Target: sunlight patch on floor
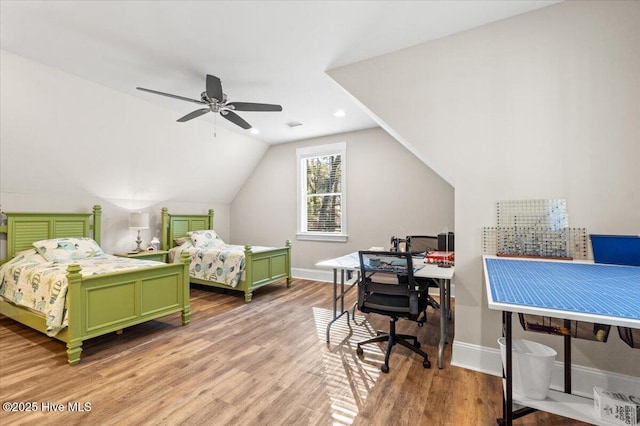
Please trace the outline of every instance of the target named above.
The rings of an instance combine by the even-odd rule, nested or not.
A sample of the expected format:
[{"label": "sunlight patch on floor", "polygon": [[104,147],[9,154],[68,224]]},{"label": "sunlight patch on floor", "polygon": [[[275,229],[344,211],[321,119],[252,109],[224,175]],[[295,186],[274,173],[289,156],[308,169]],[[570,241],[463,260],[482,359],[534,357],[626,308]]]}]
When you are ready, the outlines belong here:
[{"label": "sunlight patch on floor", "polygon": [[356,353],[357,342],[374,336],[376,332],[363,316],[356,315],[355,324],[353,318],[348,325],[346,315],[331,325],[331,343],[326,347],[326,334],[327,326],[332,319],[332,310],[313,307],[313,311],[318,338],[324,347],[323,356],[323,365],[325,372],[327,392],[331,403],[331,408],[334,425],[348,425],[352,424],[379,376],[380,372],[380,366],[384,360],[384,353],[378,345],[363,345],[364,355],[363,359],[359,358]]}]

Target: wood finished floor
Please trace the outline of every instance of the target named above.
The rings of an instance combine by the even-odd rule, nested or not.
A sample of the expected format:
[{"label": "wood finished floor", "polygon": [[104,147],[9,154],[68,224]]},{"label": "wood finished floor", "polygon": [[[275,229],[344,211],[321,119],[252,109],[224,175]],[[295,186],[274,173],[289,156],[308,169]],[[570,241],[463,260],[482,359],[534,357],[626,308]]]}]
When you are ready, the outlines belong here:
[{"label": "wood finished floor", "polygon": [[[4,426],[25,424],[52,425],[386,425],[494,425],[501,412],[500,378],[450,366],[451,347],[447,344],[444,370],[436,368],[439,316],[429,314],[429,323],[420,329],[415,323],[400,321],[398,332],[417,334],[433,365],[432,369],[423,369],[421,359],[403,347],[396,346],[391,356],[389,374],[380,373],[383,346],[367,345],[363,360],[355,354],[355,342],[389,326],[387,320],[380,316],[356,317],[358,325],[348,326],[344,317],[333,325],[329,347],[325,340],[326,325],[331,314],[331,284],[295,279],[290,289],[280,284],[257,290],[251,303],[245,304],[242,297],[192,285],[191,292],[192,317],[189,325],[183,328],[178,314],[127,329],[120,335],[114,333],[85,342],[81,363],[70,368],[66,363],[65,345],[0,315],[0,402],[36,402],[40,410],[32,413],[0,412],[0,424]],[[544,413],[535,413],[514,423],[518,425],[584,425],[579,422]],[[91,411],[68,412],[68,403],[91,403]],[[42,403],[64,404],[65,412],[41,412]],[[353,303],[355,295],[350,293],[348,307]]]}]

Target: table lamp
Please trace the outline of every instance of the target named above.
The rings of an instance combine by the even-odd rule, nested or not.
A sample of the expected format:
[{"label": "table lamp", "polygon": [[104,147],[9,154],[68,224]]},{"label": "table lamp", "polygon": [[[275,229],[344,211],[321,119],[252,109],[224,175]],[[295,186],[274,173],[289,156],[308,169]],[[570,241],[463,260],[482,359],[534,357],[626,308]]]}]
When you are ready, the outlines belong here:
[{"label": "table lamp", "polygon": [[137,245],[136,249],[134,251],[138,252],[142,251],[141,245],[142,241],[141,236],[141,229],[145,229],[149,228],[149,214],[140,212],[131,212],[129,220],[129,227],[132,229],[137,229],[137,238],[135,241]]}]

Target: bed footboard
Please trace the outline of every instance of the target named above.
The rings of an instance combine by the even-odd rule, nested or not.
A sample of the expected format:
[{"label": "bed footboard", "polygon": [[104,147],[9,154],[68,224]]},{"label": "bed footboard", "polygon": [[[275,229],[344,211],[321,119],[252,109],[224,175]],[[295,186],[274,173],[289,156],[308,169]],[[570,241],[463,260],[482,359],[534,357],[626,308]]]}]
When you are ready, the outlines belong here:
[{"label": "bed footboard", "polygon": [[[245,262],[244,278],[234,287],[230,287],[227,283],[211,281],[193,277],[190,282],[211,287],[241,291],[245,294],[245,302],[250,302],[255,289],[281,280],[286,277],[286,287],[290,287],[292,279],[291,270],[291,241],[287,240],[284,247],[275,248],[254,252],[250,245],[244,246]],[[196,214],[170,215],[167,208],[163,207],[161,212],[162,222],[162,249],[168,250],[176,246],[176,239],[188,236],[190,231],[214,229],[214,212],[211,208],[206,215]]]},{"label": "bed footboard", "polygon": [[69,284],[67,298],[69,308],[68,315],[68,326],[62,340],[67,342],[68,363],[72,365],[79,363],[82,349],[82,342],[89,339],[177,312],[181,312],[182,325],[189,324],[191,314],[189,293],[188,254],[184,255],[179,263],[118,273],[95,275],[83,278],[80,274],[80,266],[70,265],[67,270]]},{"label": "bed footboard", "polygon": [[286,284],[289,289],[291,282],[291,262],[290,258],[291,248],[291,241],[287,240],[284,247],[263,251],[253,252],[251,245],[245,245],[244,249],[245,255],[245,273],[243,282],[241,286],[244,291],[245,297],[245,302],[250,302],[252,298],[253,290],[280,280],[286,277]]}]

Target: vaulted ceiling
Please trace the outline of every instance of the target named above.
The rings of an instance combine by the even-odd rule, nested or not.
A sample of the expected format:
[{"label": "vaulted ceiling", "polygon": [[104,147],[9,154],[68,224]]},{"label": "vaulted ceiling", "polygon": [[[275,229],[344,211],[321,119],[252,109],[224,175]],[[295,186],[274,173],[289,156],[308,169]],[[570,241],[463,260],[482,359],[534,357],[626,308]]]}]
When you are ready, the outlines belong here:
[{"label": "vaulted ceiling", "polygon": [[[325,74],[326,70],[459,32],[558,2],[556,1],[192,1],[1,1],[0,6],[0,48],[174,111],[176,119],[203,106],[135,90],[139,86],[198,100],[205,89],[205,74],[212,74],[220,77],[225,92],[232,101],[275,103],[283,106],[283,112],[239,112],[259,133],[253,135],[214,114],[207,114],[195,120],[215,120],[217,124],[271,144],[372,127],[376,124],[352,98]],[[336,111],[342,111],[344,116],[335,116]],[[287,123],[302,123],[291,128]]]}]

